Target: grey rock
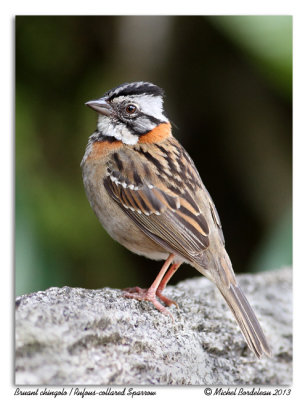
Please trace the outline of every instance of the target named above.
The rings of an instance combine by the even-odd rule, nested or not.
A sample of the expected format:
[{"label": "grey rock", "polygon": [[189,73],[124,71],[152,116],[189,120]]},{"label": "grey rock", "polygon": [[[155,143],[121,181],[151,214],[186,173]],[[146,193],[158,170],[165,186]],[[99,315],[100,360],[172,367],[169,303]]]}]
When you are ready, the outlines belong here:
[{"label": "grey rock", "polygon": [[120,290],[106,288],[98,290],[65,287],[61,288],[52,287],[48,290],[21,296],[16,299],[16,371],[15,384],[20,385],[214,385],[290,385],[292,381],[292,270],[287,268],[255,275],[240,275],[238,279],[257,315],[272,348],[273,357],[257,359],[247,347],[234,319],[215,286],[203,277],[185,281],[166,289],[166,295],[178,303],[179,308],[170,307],[175,321],[157,311],[152,304],[124,298]]}]

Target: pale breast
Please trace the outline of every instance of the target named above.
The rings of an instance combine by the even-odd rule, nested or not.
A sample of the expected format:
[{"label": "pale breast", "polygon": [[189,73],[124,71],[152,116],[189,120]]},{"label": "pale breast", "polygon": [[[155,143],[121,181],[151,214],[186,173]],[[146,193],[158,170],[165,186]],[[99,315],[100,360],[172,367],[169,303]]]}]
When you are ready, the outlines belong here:
[{"label": "pale breast", "polygon": [[134,253],[145,256],[149,258],[159,260],[167,258],[168,252],[143,233],[139,228],[123,211],[108,194],[103,184],[103,178],[106,174],[106,164],[97,158],[92,157],[85,161],[82,166],[83,176],[83,180],[86,194],[90,204],[97,217],[104,228],[112,238]]}]

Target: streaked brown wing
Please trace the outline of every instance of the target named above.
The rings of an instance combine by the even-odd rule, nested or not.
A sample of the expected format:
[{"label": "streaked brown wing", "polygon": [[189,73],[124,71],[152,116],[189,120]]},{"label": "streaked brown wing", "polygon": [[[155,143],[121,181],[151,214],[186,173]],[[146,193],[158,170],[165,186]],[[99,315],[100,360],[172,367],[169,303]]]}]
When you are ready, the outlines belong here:
[{"label": "streaked brown wing", "polygon": [[[199,262],[202,258],[202,254],[209,244],[208,234],[209,230],[206,220],[192,196],[189,189],[185,185],[185,180],[178,179],[181,184],[180,191],[177,184],[177,190],[173,190],[172,185],[164,185],[159,181],[154,183],[155,179],[150,182],[151,173],[143,182],[141,170],[145,166],[141,164],[133,165],[132,158],[125,156],[120,157],[116,156],[117,162],[110,165],[107,171],[107,176],[104,180],[104,185],[108,193],[140,228],[143,232],[169,251],[173,251],[192,261]],[[129,165],[129,173],[125,173]],[[150,168],[148,164],[146,168]]]}]

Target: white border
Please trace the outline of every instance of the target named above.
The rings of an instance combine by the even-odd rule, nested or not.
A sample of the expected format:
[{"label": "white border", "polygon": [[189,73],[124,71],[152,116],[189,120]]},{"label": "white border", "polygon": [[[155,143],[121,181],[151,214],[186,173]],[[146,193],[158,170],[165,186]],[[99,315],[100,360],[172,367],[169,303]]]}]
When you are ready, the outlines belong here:
[{"label": "white border", "polygon": [[[3,1],[0,7],[1,51],[1,142],[2,146],[1,169],[1,250],[2,257],[1,315],[2,329],[1,342],[2,346],[1,369],[1,381],[5,384],[1,392],[3,398],[13,398],[14,389],[12,384],[13,354],[13,339],[12,302],[14,297],[12,280],[13,194],[12,190],[13,172],[14,89],[14,15],[100,15],[127,14],[144,15],[153,14],[178,15],[182,14],[193,15],[199,14],[208,15],[260,14],[265,15],[293,15],[294,33],[294,205],[294,305],[295,351],[294,382],[290,399],[299,399],[308,392],[305,386],[307,363],[307,300],[308,284],[307,273],[308,269],[307,244],[307,207],[308,203],[307,188],[307,143],[308,127],[307,121],[308,107],[307,96],[308,92],[307,81],[308,68],[307,57],[307,7],[304,1],[281,1],[260,0],[256,2],[231,0],[207,2],[195,1],[184,2],[148,1],[141,0],[127,1],[92,0],[86,2],[55,0],[48,2],[28,0],[24,1]],[[200,387],[184,388],[157,388],[159,395],[154,397],[161,399],[173,396],[180,398],[188,395],[194,398],[205,398]]]}]

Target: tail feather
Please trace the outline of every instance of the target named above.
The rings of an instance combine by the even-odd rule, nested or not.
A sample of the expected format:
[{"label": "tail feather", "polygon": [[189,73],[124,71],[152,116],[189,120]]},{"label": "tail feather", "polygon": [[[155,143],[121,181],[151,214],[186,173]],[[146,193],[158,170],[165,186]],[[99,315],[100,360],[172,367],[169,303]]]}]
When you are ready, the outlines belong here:
[{"label": "tail feather", "polygon": [[240,287],[241,286],[230,284],[229,288],[223,285],[218,285],[219,289],[234,315],[245,338],[249,347],[259,359],[264,354],[271,356],[271,352],[268,344],[262,329],[253,310]]}]

